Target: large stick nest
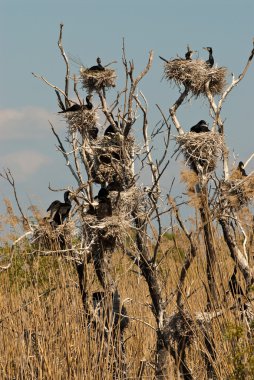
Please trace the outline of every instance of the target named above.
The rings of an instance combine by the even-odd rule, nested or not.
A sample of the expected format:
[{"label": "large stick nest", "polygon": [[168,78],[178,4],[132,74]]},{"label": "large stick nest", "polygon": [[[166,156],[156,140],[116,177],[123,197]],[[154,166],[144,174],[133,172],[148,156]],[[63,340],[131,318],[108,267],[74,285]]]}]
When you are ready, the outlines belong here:
[{"label": "large stick nest", "polygon": [[243,177],[239,174],[238,176],[239,171],[235,170],[229,180],[221,182],[221,190],[220,188],[221,196],[221,200],[222,200],[221,204],[223,208],[230,207],[237,211],[243,207],[248,205],[254,198],[254,177],[252,176],[247,177]]},{"label": "large stick nest", "polygon": [[70,132],[74,132],[79,131],[79,132],[82,136],[91,129],[96,126],[96,123],[98,119],[98,117],[95,109],[91,110],[84,110],[80,110],[75,112],[70,112],[64,113],[64,116],[69,126],[69,130]]},{"label": "large stick nest", "polygon": [[201,133],[189,132],[182,135],[176,137],[176,140],[179,145],[179,149],[183,154],[185,158],[187,164],[192,168],[201,168],[202,173],[209,173],[215,170],[216,166],[217,160],[222,158],[223,153],[225,149],[224,141],[222,135],[216,132],[207,132]]},{"label": "large stick nest", "polygon": [[90,154],[92,153],[94,161],[94,169],[92,172],[93,178],[96,183],[102,183],[115,181],[123,183],[124,187],[133,182],[133,174],[132,170],[133,158],[134,140],[131,136],[124,139],[120,133],[116,133],[113,137],[109,137],[105,136],[90,145]]},{"label": "large stick nest", "polygon": [[89,68],[81,67],[80,72],[83,88],[87,89],[89,93],[94,92],[92,91],[97,91],[97,92],[103,89],[108,89],[115,86],[116,76],[117,78],[115,70],[109,69],[107,69],[99,71],[94,71],[87,69]]},{"label": "large stick nest", "polygon": [[83,227],[86,232],[84,235],[91,241],[95,241],[99,238],[104,244],[109,244],[113,250],[117,241],[124,242],[130,232],[130,230],[133,225],[133,213],[135,210],[135,216],[143,219],[146,214],[146,208],[149,207],[149,202],[147,194],[140,188],[134,186],[123,192],[114,191],[110,192],[109,199],[110,197],[112,208],[112,216],[107,216],[102,218],[97,215],[97,211],[100,207],[100,205],[95,207],[95,212],[93,215],[86,213],[83,217],[84,226]]},{"label": "large stick nest", "polygon": [[33,246],[37,249],[42,251],[46,250],[55,251],[61,250],[63,248],[63,244],[67,247],[72,247],[72,240],[74,228],[74,224],[71,222],[66,223],[57,227],[58,228],[53,228],[49,222],[45,221],[44,223],[39,226],[34,230],[33,237]]},{"label": "large stick nest", "polygon": [[168,81],[172,82],[178,86],[183,85],[187,87],[193,94],[197,96],[202,95],[206,95],[205,85],[209,80],[209,89],[212,95],[217,95],[222,93],[226,85],[226,81],[227,69],[224,67],[218,67],[220,68],[213,67],[211,68],[205,61],[201,60],[194,60],[174,59],[167,62],[164,67],[164,76]]}]

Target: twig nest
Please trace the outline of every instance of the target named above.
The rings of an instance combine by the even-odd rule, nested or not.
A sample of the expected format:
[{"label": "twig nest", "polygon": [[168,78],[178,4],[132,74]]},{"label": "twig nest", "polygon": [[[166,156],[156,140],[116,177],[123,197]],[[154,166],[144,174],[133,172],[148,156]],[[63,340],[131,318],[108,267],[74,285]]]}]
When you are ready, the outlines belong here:
[{"label": "twig nest", "polygon": [[133,180],[133,169],[132,171],[133,160],[134,139],[131,137],[124,138],[120,133],[116,133],[113,137],[104,136],[91,146],[93,151],[94,163],[94,169],[92,173],[95,182],[101,184],[107,182],[107,183],[114,182],[122,183],[124,187],[129,187]]},{"label": "twig nest", "polygon": [[222,208],[230,207],[237,211],[243,207],[248,205],[254,198],[254,176],[240,177],[233,172],[229,180],[221,182],[220,189],[221,197],[222,203],[221,201]]},{"label": "twig nest", "polygon": [[103,89],[108,89],[112,87],[115,87],[116,75],[116,74],[115,70],[111,69],[107,69],[99,71],[94,71],[84,67],[80,67],[80,72],[83,88],[84,88],[90,93],[94,91],[99,91]]},{"label": "twig nest", "polygon": [[80,110],[75,112],[68,112],[64,114],[64,116],[67,122],[69,127],[69,131],[72,133],[77,131],[83,136],[93,128],[96,126],[96,122],[98,121],[98,116],[96,110],[97,109],[88,110],[84,110]]},{"label": "twig nest", "polygon": [[34,230],[32,243],[34,247],[38,250],[43,250],[57,251],[63,249],[63,246],[68,247],[72,246],[71,242],[74,228],[73,222],[69,222],[59,226],[56,228],[52,227],[50,223],[45,220],[45,223],[42,224]]},{"label": "twig nest", "polygon": [[202,173],[206,174],[211,172],[215,170],[216,166],[217,160],[222,158],[223,153],[225,148],[224,141],[222,135],[216,132],[207,132],[201,133],[189,132],[182,135],[176,137],[176,140],[179,145],[179,149],[183,154],[187,163],[192,169],[194,165],[194,167],[201,170]]},{"label": "twig nest", "polygon": [[213,67],[211,68],[205,61],[201,60],[192,60],[178,59],[174,59],[167,62],[164,67],[164,76],[168,81],[172,82],[178,86],[183,85],[187,87],[193,94],[197,96],[202,95],[206,95],[206,91],[205,86],[208,81],[210,81],[209,86],[210,91],[213,95],[217,95],[222,93],[226,85],[226,81],[227,69],[224,67],[218,67],[220,68]]},{"label": "twig nest", "polygon": [[134,186],[124,191],[109,191],[109,197],[112,207],[112,215],[102,218],[98,217],[97,213],[100,208],[100,203],[94,207],[94,213],[92,214],[88,212],[84,214],[83,219],[84,223],[83,227],[85,231],[84,236],[86,236],[89,241],[88,246],[90,241],[95,241],[99,239],[107,249],[114,248],[117,241],[124,242],[131,230],[133,223],[133,213],[135,210],[135,215],[140,218],[144,218],[146,214],[146,211],[150,204],[147,198],[147,194],[140,188]]}]

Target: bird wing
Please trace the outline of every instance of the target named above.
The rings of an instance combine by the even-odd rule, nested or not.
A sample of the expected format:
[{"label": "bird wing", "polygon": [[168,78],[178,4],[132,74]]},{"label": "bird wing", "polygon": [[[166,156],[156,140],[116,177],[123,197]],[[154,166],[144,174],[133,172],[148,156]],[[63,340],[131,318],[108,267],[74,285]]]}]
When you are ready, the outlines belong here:
[{"label": "bird wing", "polygon": [[52,202],[48,208],[47,211],[51,211],[54,212],[52,211],[57,211],[59,207],[61,204],[62,203],[58,200],[56,200]]}]

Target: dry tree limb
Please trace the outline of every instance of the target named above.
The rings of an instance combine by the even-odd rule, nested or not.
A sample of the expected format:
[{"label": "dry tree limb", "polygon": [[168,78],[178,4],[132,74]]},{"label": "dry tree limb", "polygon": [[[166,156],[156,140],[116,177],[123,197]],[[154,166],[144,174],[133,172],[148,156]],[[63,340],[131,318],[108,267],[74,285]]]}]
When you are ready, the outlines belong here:
[{"label": "dry tree limb", "polygon": [[70,104],[68,100],[69,81],[70,71],[68,59],[66,54],[63,48],[62,41],[62,36],[63,26],[64,26],[61,22],[60,27],[60,29],[58,42],[58,46],[61,52],[61,53],[66,65],[65,86],[65,102],[66,108],[69,107]]},{"label": "dry tree limb", "polygon": [[184,131],[181,126],[176,116],[176,112],[183,102],[188,95],[189,94],[189,90],[186,86],[184,90],[180,95],[180,96],[176,101],[171,107],[169,110],[170,115],[173,122],[180,136],[184,134]]},{"label": "dry tree limb", "polygon": [[135,79],[133,77],[134,65],[133,61],[130,65],[130,69],[128,73],[130,78],[131,84],[128,100],[128,108],[127,112],[128,116],[128,120],[124,131],[124,136],[127,137],[130,131],[131,127],[135,120],[133,120],[133,101],[135,92],[138,84],[143,77],[147,74],[151,67],[153,59],[153,51],[150,51],[149,54],[148,62],[145,68]]},{"label": "dry tree limb", "polygon": [[16,203],[23,220],[24,227],[29,227],[31,230],[31,227],[29,221],[25,215],[24,214],[19,201],[17,194],[15,181],[10,169],[6,168],[8,169],[4,170],[4,173],[0,173],[0,177],[1,177],[7,181],[11,186],[12,187]]},{"label": "dry tree limb", "polygon": [[51,126],[52,131],[55,136],[56,137],[59,144],[59,150],[63,155],[66,161],[66,165],[70,170],[72,174],[76,180],[78,184],[78,186],[81,186],[82,184],[82,182],[77,174],[73,168],[69,160],[68,155],[68,154],[65,149],[60,139],[53,126],[51,122],[49,120],[49,123]]}]

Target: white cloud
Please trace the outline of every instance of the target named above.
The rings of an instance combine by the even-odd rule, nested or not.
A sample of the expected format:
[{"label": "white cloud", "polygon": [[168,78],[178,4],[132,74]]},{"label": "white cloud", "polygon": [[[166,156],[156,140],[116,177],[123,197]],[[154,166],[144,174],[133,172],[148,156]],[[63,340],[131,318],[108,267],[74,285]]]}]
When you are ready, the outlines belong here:
[{"label": "white cloud", "polygon": [[18,109],[0,109],[0,132],[1,140],[8,140],[33,139],[40,138],[48,134],[49,129],[49,125],[48,120],[52,120],[54,124],[57,116],[49,112],[45,109],[38,107],[25,107]]},{"label": "white cloud", "polygon": [[49,157],[38,152],[31,150],[26,150],[18,152],[11,153],[4,155],[0,157],[1,163],[2,168],[9,168],[12,172],[14,176],[16,181],[21,181],[25,180],[31,176],[41,168],[42,166],[50,164],[53,160]]}]

